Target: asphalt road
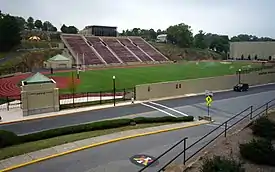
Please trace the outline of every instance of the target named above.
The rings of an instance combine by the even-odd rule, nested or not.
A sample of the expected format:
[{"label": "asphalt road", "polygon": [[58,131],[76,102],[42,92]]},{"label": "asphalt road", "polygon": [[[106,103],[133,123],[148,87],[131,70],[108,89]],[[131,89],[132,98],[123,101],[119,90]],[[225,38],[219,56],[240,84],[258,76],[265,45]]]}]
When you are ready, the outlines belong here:
[{"label": "asphalt road", "polygon": [[[130,115],[136,114],[138,116],[143,116],[166,115],[168,114],[161,113],[157,110],[147,106],[140,104],[135,104],[133,105],[116,107],[76,113],[63,116],[59,116],[55,117],[22,122],[17,123],[0,125],[0,130],[7,130],[15,132],[17,134],[25,134],[55,128],[89,122],[119,117],[126,117]],[[275,90],[275,84],[252,88],[247,92],[236,92],[230,91],[218,93],[214,94],[214,100],[213,105],[210,110],[210,114],[217,114],[219,118],[221,113],[225,114],[227,117],[244,109],[252,104],[262,104],[275,97],[273,90]],[[200,115],[205,114],[205,96],[195,96],[193,97],[189,97],[166,100],[158,101],[154,101],[156,103],[167,106],[167,107],[181,110],[184,113],[188,115],[192,115],[196,116]],[[177,116],[182,115],[176,112],[175,112],[163,107],[147,103],[145,103],[162,110],[166,109],[166,111],[172,115]],[[241,104],[236,101],[230,101],[230,103],[224,104],[218,100],[226,100],[230,98],[234,98],[239,101],[242,96],[243,98]],[[245,98],[254,94],[256,98]],[[216,104],[220,102],[222,107],[218,104]],[[225,112],[228,111],[229,113]]]},{"label": "asphalt road", "polygon": [[[197,127],[184,129],[167,133],[162,133],[157,135],[153,135],[127,140],[122,141],[93,148],[56,158],[45,161],[14,170],[14,172],[31,172],[29,171],[40,172],[87,172],[136,172],[143,167],[133,164],[130,160],[131,157],[138,154],[144,154],[156,157],[166,150],[172,145],[179,140],[184,137],[188,137],[187,146],[188,146],[215,127],[205,125]],[[156,171],[159,169],[179,152],[183,149],[183,144],[179,144],[174,150],[163,157],[158,161],[155,166],[149,168],[144,171],[151,172]],[[197,150],[204,142],[188,150],[187,157],[193,152]],[[180,163],[183,159],[183,157],[179,157],[175,162]],[[205,140],[213,138],[217,133],[213,133],[215,134]]]},{"label": "asphalt road", "polygon": [[[15,172],[27,172],[31,171],[48,172],[48,171],[55,172],[136,172],[143,167],[137,165],[129,160],[133,156],[143,154],[155,157],[157,157],[181,139],[188,136],[187,147],[212,130],[218,125],[247,107],[252,105],[254,109],[275,97],[275,91],[274,86],[264,87],[265,92],[261,92],[262,88],[254,88],[246,93],[241,93],[227,92],[214,95],[215,99],[210,110],[210,114],[216,123],[203,125],[196,127],[188,128],[170,132],[136,138],[104,145],[66,155],[13,170]],[[138,105],[151,110],[137,115],[142,116],[160,116],[167,115],[166,113],[172,114],[176,116],[180,116],[184,114],[197,116],[200,115],[207,115],[207,110],[204,103],[200,100],[205,98],[201,96],[196,97],[159,101],[153,106],[158,108],[158,110],[142,105]],[[183,144],[179,144],[175,149],[164,156],[153,166],[144,171],[148,172],[156,172],[167,162],[175,156],[183,149]],[[188,149],[186,156],[187,158],[201,147],[207,142],[219,134],[225,128],[222,127],[216,131],[197,145]],[[251,111],[247,111],[228,123],[228,126],[230,126],[245,115]],[[174,161],[181,164],[184,158],[181,156]],[[236,95],[243,95],[241,96],[229,96],[238,94]],[[169,109],[162,106],[169,106]],[[148,105],[152,105],[154,104],[146,103]],[[134,104],[135,109],[137,105]]]}]

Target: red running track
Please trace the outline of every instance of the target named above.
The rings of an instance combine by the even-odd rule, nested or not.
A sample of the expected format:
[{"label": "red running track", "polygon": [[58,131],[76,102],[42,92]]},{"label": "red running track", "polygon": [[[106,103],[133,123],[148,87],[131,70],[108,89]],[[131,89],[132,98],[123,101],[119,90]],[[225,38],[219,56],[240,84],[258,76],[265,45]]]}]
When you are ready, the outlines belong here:
[{"label": "red running track", "polygon": [[[21,74],[23,75],[12,76],[14,77],[2,78],[0,80],[0,97],[8,97],[14,99],[20,99],[20,94],[21,90],[19,86],[21,81],[31,76],[33,74]],[[113,93],[109,93],[103,92],[105,93],[78,93],[73,96],[72,94],[68,94],[60,95],[60,98],[63,99],[69,99],[75,97],[73,98],[87,97],[87,96],[91,97],[108,96],[113,96]],[[71,79],[67,77],[63,77],[56,76],[52,77],[49,77],[55,80],[57,84],[57,87],[61,89],[67,88],[69,83]],[[122,96],[126,93],[122,92],[116,92],[116,96]],[[77,80],[76,81],[79,85],[80,81],[81,80]]]},{"label": "red running track", "polygon": [[[12,76],[14,77],[2,78],[0,80],[0,96],[3,97],[8,97],[6,96],[12,97],[16,97],[19,95],[20,95],[21,90],[19,86],[21,81],[27,78],[33,74],[21,74],[23,75]],[[64,88],[68,87],[68,84],[70,80],[70,78],[64,77],[59,77],[55,76],[53,77],[49,77],[55,80],[57,84],[57,87],[61,89]],[[80,80],[77,80],[78,83],[80,83]]]}]

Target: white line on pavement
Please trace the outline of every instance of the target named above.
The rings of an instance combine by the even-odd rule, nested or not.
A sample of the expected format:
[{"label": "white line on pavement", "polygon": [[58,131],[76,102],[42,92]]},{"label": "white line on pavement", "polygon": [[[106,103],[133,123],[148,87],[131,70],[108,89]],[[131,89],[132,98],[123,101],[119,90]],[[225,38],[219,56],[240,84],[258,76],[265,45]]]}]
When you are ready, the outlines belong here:
[{"label": "white line on pavement", "polygon": [[173,117],[177,117],[175,115],[171,115],[173,114],[167,112],[163,110],[150,105],[144,103],[140,103],[143,105],[151,108],[166,114]]},{"label": "white line on pavement", "polygon": [[161,107],[162,107],[170,110],[180,114],[184,116],[188,116],[188,115],[184,113],[169,107],[165,106],[164,105],[153,102],[147,102]]}]

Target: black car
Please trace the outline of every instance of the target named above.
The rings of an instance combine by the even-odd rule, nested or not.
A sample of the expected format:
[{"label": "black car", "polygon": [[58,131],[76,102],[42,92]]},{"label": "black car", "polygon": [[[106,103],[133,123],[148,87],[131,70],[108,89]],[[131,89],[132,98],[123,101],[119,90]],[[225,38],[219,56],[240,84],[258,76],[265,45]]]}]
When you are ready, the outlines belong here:
[{"label": "black car", "polygon": [[249,89],[249,85],[245,83],[241,83],[236,85],[235,85],[233,89],[235,90],[233,91],[240,91],[238,92],[247,91]]}]

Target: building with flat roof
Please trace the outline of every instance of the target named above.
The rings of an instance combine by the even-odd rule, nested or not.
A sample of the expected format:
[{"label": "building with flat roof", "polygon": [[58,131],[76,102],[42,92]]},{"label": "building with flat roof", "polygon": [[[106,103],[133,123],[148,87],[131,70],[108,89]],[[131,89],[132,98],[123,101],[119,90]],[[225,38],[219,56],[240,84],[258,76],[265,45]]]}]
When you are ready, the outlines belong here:
[{"label": "building with flat roof", "polygon": [[117,35],[117,27],[107,26],[103,26],[93,25],[91,26],[86,26],[83,30],[82,29],[79,33],[85,36],[107,36],[116,37]]},{"label": "building with flat roof", "polygon": [[230,42],[230,55],[229,55],[231,59],[258,60],[272,60],[272,56],[273,58],[275,55],[275,41],[258,42],[254,41],[248,42]]}]

